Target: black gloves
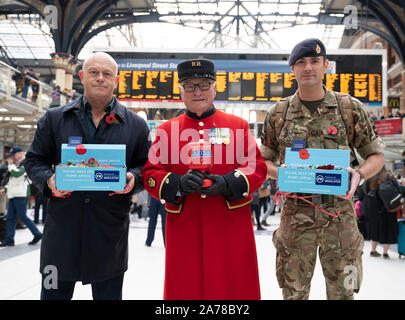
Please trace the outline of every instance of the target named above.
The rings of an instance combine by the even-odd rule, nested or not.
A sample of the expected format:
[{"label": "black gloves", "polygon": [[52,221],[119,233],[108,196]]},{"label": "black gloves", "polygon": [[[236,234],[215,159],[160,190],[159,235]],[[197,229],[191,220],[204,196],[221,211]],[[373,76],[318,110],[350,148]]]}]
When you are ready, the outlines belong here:
[{"label": "black gloves", "polygon": [[[180,177],[180,190],[183,195],[186,195],[190,193],[198,193],[207,195],[212,196],[221,195],[225,197],[230,196],[231,192],[224,177],[219,175],[211,175],[206,173],[202,173],[196,170],[189,170],[186,174]],[[204,179],[212,180],[213,183],[210,187],[202,188],[203,182],[204,184]]]},{"label": "black gloves", "polygon": [[202,184],[203,184],[204,180],[204,174],[196,170],[189,170],[186,174],[180,177],[180,189],[181,193],[185,195],[189,193],[200,193]]},{"label": "black gloves", "polygon": [[227,183],[223,176],[217,175],[206,175],[206,178],[212,180],[213,182],[212,186],[205,188],[201,189],[201,193],[211,196],[221,195],[225,197],[229,196],[230,195],[230,191],[228,187]]}]

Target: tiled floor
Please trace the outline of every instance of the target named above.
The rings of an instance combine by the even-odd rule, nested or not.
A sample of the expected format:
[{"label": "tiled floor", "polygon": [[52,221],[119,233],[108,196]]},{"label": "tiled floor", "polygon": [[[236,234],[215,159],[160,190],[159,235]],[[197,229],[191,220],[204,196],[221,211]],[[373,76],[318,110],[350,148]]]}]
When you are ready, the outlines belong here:
[{"label": "tiled floor", "polygon": [[[156,230],[155,240],[151,247],[144,246],[147,228],[147,220],[132,220],[129,237],[129,268],[125,275],[123,291],[123,299],[144,300],[155,300],[162,299],[164,272],[164,250],[161,229]],[[39,261],[40,245],[28,246],[27,244],[32,238],[30,231],[26,230],[16,230],[16,247],[0,248],[0,300],[33,299],[39,299],[41,278],[38,271]],[[369,257],[370,243],[366,240],[363,258],[364,277],[360,293],[354,297],[359,300],[368,299],[376,300],[393,299],[405,299],[405,258],[399,259],[396,250],[396,246],[392,246],[390,252],[391,260]],[[271,226],[265,231],[256,232],[256,240],[259,264],[262,299],[269,300],[282,300],[281,291],[278,286],[275,274],[275,250],[271,240],[272,233],[277,227],[279,223],[279,214],[268,219]],[[310,299],[326,299],[325,286],[321,268],[318,260],[312,282]],[[73,299],[92,299],[90,287],[77,282]],[[157,226],[160,228],[160,221]]]}]

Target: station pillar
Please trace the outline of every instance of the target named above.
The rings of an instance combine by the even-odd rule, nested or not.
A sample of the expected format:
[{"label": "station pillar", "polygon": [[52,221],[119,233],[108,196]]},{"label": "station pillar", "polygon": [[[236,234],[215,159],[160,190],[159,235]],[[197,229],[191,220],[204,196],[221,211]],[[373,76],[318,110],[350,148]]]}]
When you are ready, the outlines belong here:
[{"label": "station pillar", "polygon": [[65,89],[70,90],[68,91],[72,90],[73,84],[73,75],[76,69],[79,64],[78,60],[72,57],[67,65],[66,64],[65,71]]},{"label": "station pillar", "polygon": [[51,56],[55,66],[55,86],[59,86],[62,91],[67,87],[65,85],[66,69],[69,64],[70,60],[74,57],[68,53],[60,52],[56,52],[51,54]]}]

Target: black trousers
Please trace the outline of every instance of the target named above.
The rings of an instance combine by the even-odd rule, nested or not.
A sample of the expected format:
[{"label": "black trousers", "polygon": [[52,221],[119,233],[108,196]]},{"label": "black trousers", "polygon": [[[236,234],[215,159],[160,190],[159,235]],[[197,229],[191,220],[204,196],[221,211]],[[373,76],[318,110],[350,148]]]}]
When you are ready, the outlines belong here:
[{"label": "black trousers", "polygon": [[162,224],[163,241],[165,245],[165,227],[166,213],[164,205],[158,200],[152,197],[150,197],[150,201],[148,215],[149,216],[148,231],[146,242],[146,244],[150,246],[152,243],[154,239],[155,231],[157,223],[158,215],[161,214]]},{"label": "black trousers", "polygon": [[[122,300],[122,290],[124,274],[115,277],[101,282],[91,283],[93,300]],[[51,288],[47,289],[44,286],[46,275],[43,274],[42,277],[41,300],[71,300],[73,295],[75,285],[75,281],[72,282],[68,281],[58,281],[58,285],[56,289]]]},{"label": "black trousers", "polygon": [[260,216],[261,214],[260,205],[254,204],[251,203],[251,211],[255,213],[255,215],[257,226],[258,227],[260,228],[261,226]]}]

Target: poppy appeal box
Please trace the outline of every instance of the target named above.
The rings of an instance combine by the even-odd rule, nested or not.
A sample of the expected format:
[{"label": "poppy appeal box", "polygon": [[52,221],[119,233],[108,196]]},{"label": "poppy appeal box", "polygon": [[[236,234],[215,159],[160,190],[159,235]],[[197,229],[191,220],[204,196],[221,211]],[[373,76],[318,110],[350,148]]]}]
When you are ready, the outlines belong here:
[{"label": "poppy appeal box", "polygon": [[62,144],[61,153],[61,164],[56,167],[56,186],[58,190],[75,191],[120,191],[124,190],[126,183],[126,145],[122,144],[82,144],[76,145]]},{"label": "poppy appeal box", "polygon": [[278,170],[278,177],[277,184],[280,191],[285,192],[293,192],[317,194],[342,195],[346,195],[349,187],[349,172],[344,169],[349,168],[350,158],[350,150],[320,149],[303,148],[296,150],[287,147],[285,161],[286,168],[280,167]]}]

